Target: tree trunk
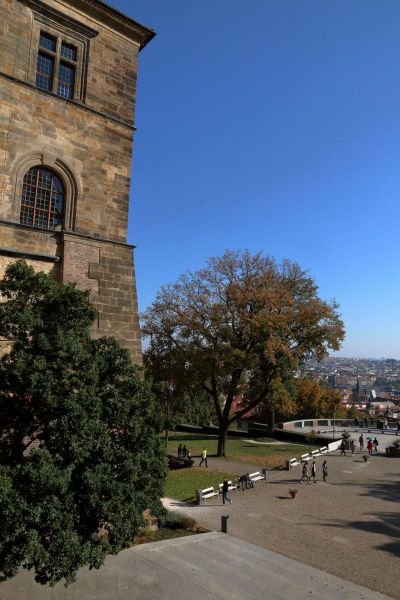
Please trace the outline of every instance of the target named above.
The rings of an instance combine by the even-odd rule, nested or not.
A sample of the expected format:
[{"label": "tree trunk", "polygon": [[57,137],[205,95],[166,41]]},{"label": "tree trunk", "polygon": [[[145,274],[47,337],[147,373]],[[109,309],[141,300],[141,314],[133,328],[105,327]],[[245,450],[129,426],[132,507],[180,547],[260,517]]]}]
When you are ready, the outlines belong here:
[{"label": "tree trunk", "polygon": [[270,435],[272,436],[274,431],[275,425],[275,409],[273,408],[269,410],[268,420],[268,424],[270,429]]},{"label": "tree trunk", "polygon": [[225,457],[225,451],[227,438],[228,428],[229,424],[228,421],[221,421],[219,424],[218,441],[217,456],[220,456]]}]

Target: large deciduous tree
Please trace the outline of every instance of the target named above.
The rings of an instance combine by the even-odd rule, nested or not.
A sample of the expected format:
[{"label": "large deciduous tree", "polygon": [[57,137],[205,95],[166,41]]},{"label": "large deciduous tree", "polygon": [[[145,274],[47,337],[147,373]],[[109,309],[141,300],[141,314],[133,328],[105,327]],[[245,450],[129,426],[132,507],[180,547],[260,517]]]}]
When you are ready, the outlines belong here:
[{"label": "large deciduous tree", "polygon": [[323,387],[318,381],[308,378],[296,379],[296,392],[297,418],[320,418],[329,417],[344,418],[346,415],[346,410],[342,407],[340,393],[336,390]]},{"label": "large deciduous tree", "polygon": [[36,273],[22,261],[8,267],[4,280],[0,284],[0,337],[7,341],[9,349],[0,359],[0,573],[10,578],[21,564],[35,569],[37,581],[54,583],[64,577],[70,581],[80,566],[99,567],[107,554],[115,553],[129,544],[143,522],[143,512],[147,509],[160,514],[165,467],[165,460],[158,434],[158,423],[152,395],[133,367],[128,353],[113,338],[91,339],[90,328],[97,313],[85,293],[70,284],[60,284],[43,273]]},{"label": "large deciduous tree", "polygon": [[[223,256],[210,258],[206,267],[196,272],[189,272],[181,276],[176,283],[161,288],[155,301],[143,314],[143,332],[148,341],[146,363],[148,367],[182,389],[206,391],[212,399],[219,426],[218,454],[224,456],[228,427],[249,410],[271,399],[272,405],[277,405],[277,389],[283,389],[286,377],[308,357],[324,358],[329,349],[337,350],[344,335],[343,324],[339,317],[336,303],[322,301],[317,294],[317,287],[312,278],[295,263],[288,261],[278,264],[271,258],[260,253],[226,251]],[[236,396],[244,398],[239,409],[234,410]]]}]

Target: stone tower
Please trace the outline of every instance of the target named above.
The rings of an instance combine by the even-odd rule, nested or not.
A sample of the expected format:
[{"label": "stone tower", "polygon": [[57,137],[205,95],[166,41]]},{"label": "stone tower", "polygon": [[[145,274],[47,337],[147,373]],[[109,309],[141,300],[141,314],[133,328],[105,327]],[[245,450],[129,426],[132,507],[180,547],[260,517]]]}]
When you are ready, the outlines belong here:
[{"label": "stone tower", "polygon": [[80,289],[91,289],[91,298],[98,308],[99,316],[94,328],[94,336],[113,335],[131,352],[134,361],[141,363],[141,351],[133,256],[133,247],[127,244],[127,229],[138,52],[154,37],[155,33],[99,0],[0,0],[0,279],[9,262],[23,257],[36,269],[52,273],[60,282],[75,281]]}]

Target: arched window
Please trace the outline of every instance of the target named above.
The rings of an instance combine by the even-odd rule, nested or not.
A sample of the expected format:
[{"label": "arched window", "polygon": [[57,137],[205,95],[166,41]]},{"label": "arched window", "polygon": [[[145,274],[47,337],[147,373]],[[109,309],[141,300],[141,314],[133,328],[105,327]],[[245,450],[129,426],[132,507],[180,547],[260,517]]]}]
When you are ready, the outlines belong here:
[{"label": "arched window", "polygon": [[47,229],[55,229],[62,221],[62,211],[64,196],[64,187],[61,181],[54,172],[44,167],[33,167],[24,176],[21,202],[20,221],[21,224],[34,226]]}]

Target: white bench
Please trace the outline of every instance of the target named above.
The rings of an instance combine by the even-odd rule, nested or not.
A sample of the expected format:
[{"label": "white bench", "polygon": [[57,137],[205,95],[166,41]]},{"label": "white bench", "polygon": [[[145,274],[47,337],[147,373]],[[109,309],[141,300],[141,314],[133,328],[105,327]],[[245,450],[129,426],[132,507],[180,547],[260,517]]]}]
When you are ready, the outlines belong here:
[{"label": "white bench", "polygon": [[307,462],[310,458],[309,452],[305,454],[301,455],[301,462]]},{"label": "white bench", "polygon": [[254,482],[261,480],[264,480],[263,474],[262,476],[258,470],[257,472],[256,472],[249,474],[249,479]]},{"label": "white bench", "polygon": [[321,454],[319,450],[314,450],[313,452],[312,450],[311,457],[312,459],[317,457],[321,456]]},{"label": "white bench", "polygon": [[209,487],[201,490],[201,500],[205,501],[204,502],[209,498],[220,495],[219,494],[219,492],[214,491],[214,489],[213,487]]},{"label": "white bench", "polygon": [[328,448],[326,446],[319,448],[320,455],[323,455],[328,453]]},{"label": "white bench", "polygon": [[[232,483],[232,481],[228,481],[228,491],[233,491],[237,490],[237,485]],[[223,493],[222,492],[223,483],[219,484],[219,494]]]},{"label": "white bench", "polygon": [[300,464],[297,460],[296,458],[293,458],[288,461],[289,463],[289,469],[290,469]]}]

